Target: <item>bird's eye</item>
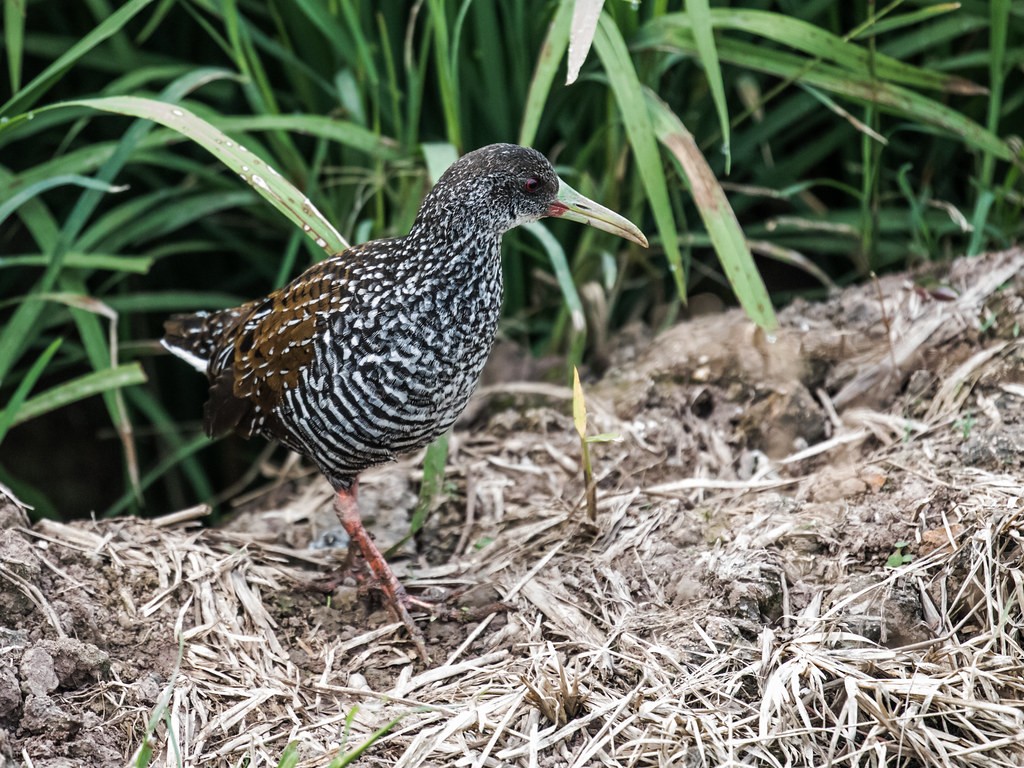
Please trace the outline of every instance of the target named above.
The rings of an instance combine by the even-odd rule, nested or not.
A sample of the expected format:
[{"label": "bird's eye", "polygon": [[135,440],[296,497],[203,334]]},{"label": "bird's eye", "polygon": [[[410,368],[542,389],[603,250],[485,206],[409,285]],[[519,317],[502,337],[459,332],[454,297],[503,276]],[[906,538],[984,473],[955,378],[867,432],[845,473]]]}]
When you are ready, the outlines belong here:
[{"label": "bird's eye", "polygon": [[529,177],[523,181],[522,187],[525,192],[529,194],[533,194],[539,191],[541,187],[541,183],[537,178]]}]

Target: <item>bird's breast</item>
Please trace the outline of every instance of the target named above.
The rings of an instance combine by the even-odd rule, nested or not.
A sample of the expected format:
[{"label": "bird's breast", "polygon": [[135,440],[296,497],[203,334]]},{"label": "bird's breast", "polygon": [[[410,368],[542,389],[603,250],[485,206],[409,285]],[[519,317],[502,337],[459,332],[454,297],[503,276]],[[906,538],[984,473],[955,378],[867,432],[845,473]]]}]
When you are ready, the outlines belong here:
[{"label": "bird's breast", "polygon": [[356,430],[378,444],[397,452],[417,447],[449,428],[464,408],[474,390],[493,343],[499,319],[502,296],[500,274],[481,274],[470,280],[446,280],[443,275],[411,284],[394,286],[389,292],[363,294],[357,310],[338,315],[317,343],[317,364],[310,368],[310,385],[318,394],[318,411],[349,415],[339,428]]}]

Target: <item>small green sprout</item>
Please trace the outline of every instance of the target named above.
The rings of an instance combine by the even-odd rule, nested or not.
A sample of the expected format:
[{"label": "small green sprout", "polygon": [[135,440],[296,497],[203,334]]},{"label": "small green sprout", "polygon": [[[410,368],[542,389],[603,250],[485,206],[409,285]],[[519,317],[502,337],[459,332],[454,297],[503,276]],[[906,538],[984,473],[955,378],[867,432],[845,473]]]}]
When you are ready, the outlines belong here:
[{"label": "small green sprout", "polygon": [[573,372],[573,412],[574,424],[581,443],[581,456],[585,482],[588,517],[590,521],[595,521],[597,513],[596,483],[594,479],[589,447],[590,443],[609,442],[617,442],[622,440],[620,435],[608,433],[587,436],[587,414],[584,396],[577,369],[574,365]]},{"label": "small green sprout", "polygon": [[968,412],[958,419],[953,422],[953,426],[960,431],[962,438],[966,440],[970,437],[972,431],[977,421],[973,413]]},{"label": "small green sprout", "polygon": [[907,553],[904,551],[911,543],[904,541],[899,541],[894,544],[894,551],[889,556],[884,567],[891,568],[896,568],[914,561],[914,555]]}]

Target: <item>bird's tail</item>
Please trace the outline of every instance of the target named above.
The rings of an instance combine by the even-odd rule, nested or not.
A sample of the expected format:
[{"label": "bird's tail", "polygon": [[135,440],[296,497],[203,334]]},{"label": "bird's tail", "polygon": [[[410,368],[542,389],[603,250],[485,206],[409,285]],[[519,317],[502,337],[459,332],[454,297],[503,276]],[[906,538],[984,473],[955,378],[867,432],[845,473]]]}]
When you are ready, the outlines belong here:
[{"label": "bird's tail", "polygon": [[224,312],[203,312],[171,316],[164,324],[165,334],[161,341],[162,345],[173,354],[187,362],[201,372],[207,372],[209,362],[215,351],[218,339],[225,325],[225,321],[230,321],[231,310]]}]

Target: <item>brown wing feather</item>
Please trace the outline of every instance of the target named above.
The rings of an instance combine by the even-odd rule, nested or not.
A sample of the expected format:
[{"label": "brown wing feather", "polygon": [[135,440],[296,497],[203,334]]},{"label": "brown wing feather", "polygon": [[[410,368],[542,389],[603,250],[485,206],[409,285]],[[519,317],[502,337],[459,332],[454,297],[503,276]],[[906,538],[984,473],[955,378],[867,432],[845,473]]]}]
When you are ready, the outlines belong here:
[{"label": "brown wing feather", "polygon": [[288,443],[288,435],[273,413],[286,391],[298,385],[303,371],[315,359],[315,342],[325,332],[326,315],[345,309],[347,270],[336,258],[313,266],[294,281],[264,299],[245,305],[237,323],[221,339],[209,369],[211,382],[210,397],[205,410],[205,424],[208,434],[217,435],[234,430],[246,437],[259,433],[270,434]]}]

